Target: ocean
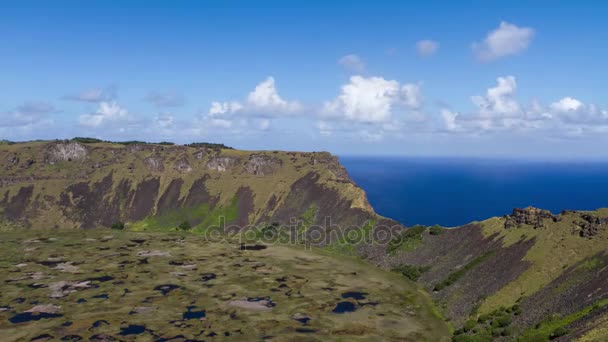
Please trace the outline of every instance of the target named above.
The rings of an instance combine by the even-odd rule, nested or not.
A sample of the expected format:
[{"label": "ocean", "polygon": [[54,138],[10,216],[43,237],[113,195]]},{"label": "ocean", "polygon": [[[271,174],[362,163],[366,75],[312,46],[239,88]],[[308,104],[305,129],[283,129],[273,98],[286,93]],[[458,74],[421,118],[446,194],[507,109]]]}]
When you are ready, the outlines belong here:
[{"label": "ocean", "polygon": [[356,183],[366,191],[369,200],[377,213],[396,220],[408,226],[416,224],[431,225],[436,224],[451,227],[510,213],[513,208],[531,206],[547,209],[555,213],[565,209],[590,210],[608,206],[608,162],[548,162],[454,158],[355,157],[340,157],[340,160]]}]

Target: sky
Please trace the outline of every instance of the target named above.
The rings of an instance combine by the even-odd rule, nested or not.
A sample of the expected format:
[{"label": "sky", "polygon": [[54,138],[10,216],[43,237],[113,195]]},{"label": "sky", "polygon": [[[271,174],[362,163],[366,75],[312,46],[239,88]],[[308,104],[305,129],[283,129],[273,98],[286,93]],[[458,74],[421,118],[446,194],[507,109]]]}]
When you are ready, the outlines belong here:
[{"label": "sky", "polygon": [[172,141],[178,143],[217,142],[243,149],[326,151],[342,155],[445,156],[552,159],[608,159],[608,43],[607,3],[598,1],[263,1],[147,1],[5,0],[0,6],[0,139],[19,141],[83,136],[114,140]]}]

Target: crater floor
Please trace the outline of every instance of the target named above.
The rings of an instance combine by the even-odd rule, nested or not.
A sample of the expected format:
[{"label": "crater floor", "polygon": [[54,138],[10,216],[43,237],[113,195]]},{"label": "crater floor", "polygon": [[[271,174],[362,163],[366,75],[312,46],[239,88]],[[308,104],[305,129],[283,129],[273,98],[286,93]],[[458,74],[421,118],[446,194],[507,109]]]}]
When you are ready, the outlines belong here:
[{"label": "crater floor", "polygon": [[266,248],[226,242],[208,242],[197,236],[189,234],[123,232],[97,229],[72,231],[27,231],[0,233],[0,331],[4,340],[154,340],[163,341],[236,339],[241,340],[377,340],[448,341],[450,334],[447,324],[438,316],[426,294],[401,276],[376,268],[361,261],[328,253],[322,250],[270,245]]}]

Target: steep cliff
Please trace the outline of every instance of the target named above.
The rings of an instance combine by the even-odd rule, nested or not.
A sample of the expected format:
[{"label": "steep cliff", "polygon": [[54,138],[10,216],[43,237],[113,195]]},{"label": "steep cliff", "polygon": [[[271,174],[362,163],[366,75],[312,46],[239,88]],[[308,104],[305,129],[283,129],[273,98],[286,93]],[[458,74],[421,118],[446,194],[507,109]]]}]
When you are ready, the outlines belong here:
[{"label": "steep cliff", "polygon": [[274,222],[286,223],[305,214],[313,219],[309,224],[322,223],[324,218],[331,215],[336,223],[362,224],[368,219],[376,216],[367,201],[363,190],[352,182],[336,157],[324,152],[237,151],[239,150],[166,145],[144,144],[82,143],[74,141],[52,141],[23,143],[0,146],[0,212],[4,225],[36,229],[110,227],[113,223],[124,222],[134,230],[175,228],[180,222],[188,221],[191,226],[201,229],[218,223],[221,216],[230,225],[246,226]]}]

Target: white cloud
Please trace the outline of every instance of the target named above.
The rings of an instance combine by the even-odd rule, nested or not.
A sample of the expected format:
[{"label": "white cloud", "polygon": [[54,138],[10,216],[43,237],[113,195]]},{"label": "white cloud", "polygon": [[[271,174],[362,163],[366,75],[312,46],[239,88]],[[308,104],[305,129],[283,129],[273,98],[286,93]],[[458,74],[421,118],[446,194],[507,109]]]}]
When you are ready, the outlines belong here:
[{"label": "white cloud", "polygon": [[68,95],[64,96],[64,99],[68,100],[86,102],[91,102],[95,103],[105,101],[110,101],[116,98],[116,88],[113,86],[104,89],[98,88],[93,88],[84,90],[77,94]]},{"label": "white cloud", "polygon": [[571,97],[565,97],[546,106],[535,100],[529,105],[523,105],[518,102],[515,97],[517,86],[515,78],[511,76],[497,78],[497,86],[488,89],[485,96],[472,96],[472,102],[478,108],[475,112],[465,115],[445,109],[440,112],[440,117],[443,129],[454,132],[484,132],[505,130],[512,131],[543,131],[545,135],[556,136],[571,136],[585,134],[591,132],[604,132],[608,130],[608,111],[600,109],[596,104],[586,104],[579,100]]},{"label": "white cloud", "polygon": [[302,109],[302,105],[296,101],[289,101],[282,98],[277,91],[274,78],[269,77],[258,84],[252,92],[251,90],[244,102],[236,101],[220,102],[214,101],[203,118],[203,125],[207,124],[213,127],[224,129],[233,129],[236,127],[247,127],[251,121],[253,125],[261,130],[267,130],[271,125],[271,119],[286,116],[290,116],[299,113]]},{"label": "white cloud", "polygon": [[238,102],[235,101],[231,102],[212,102],[211,106],[208,112],[208,116],[217,117],[224,115],[231,114],[241,111],[244,107]]},{"label": "white cloud", "polygon": [[497,87],[489,88],[485,96],[474,96],[470,99],[479,109],[480,116],[509,115],[515,114],[520,111],[520,107],[514,96],[517,86],[515,77],[511,76],[497,78]]},{"label": "white cloud", "polygon": [[421,40],[416,43],[416,49],[419,55],[424,57],[428,57],[433,55],[434,54],[438,51],[440,45],[438,42],[431,40]]},{"label": "white cloud", "polygon": [[261,113],[264,112],[278,114],[287,114],[295,112],[301,109],[301,105],[297,102],[293,102],[287,101],[281,98],[278,93],[275,85],[275,81],[273,77],[268,77],[268,78],[256,86],[254,90],[248,95],[246,106],[247,107]]},{"label": "white cloud", "polygon": [[564,97],[558,101],[551,104],[550,107],[555,111],[559,112],[563,112],[576,111],[584,107],[584,104],[580,101],[571,97]]},{"label": "white cloud", "polygon": [[527,49],[531,42],[535,33],[534,29],[527,27],[519,27],[513,24],[503,21],[498,28],[490,32],[482,42],[473,44],[473,50],[479,60],[486,62],[492,61],[502,57],[518,54]]},{"label": "white cloud", "polygon": [[460,128],[456,121],[456,120],[459,115],[459,113],[450,110],[444,109],[442,109],[440,113],[443,124],[445,128],[449,131],[455,131],[459,129]]},{"label": "white cloud", "polygon": [[82,115],[78,118],[81,125],[91,127],[96,127],[100,126],[109,122],[116,122],[122,120],[128,119],[128,111],[120,106],[116,102],[112,101],[113,102],[100,102],[97,109],[94,113]]},{"label": "white cloud", "polygon": [[361,73],[365,71],[365,64],[359,56],[355,54],[348,54],[339,59],[338,64],[352,71],[353,71]]},{"label": "white cloud", "polygon": [[10,111],[4,113],[0,113],[1,120],[0,127],[23,128],[49,124],[53,122],[52,118],[48,118],[49,114],[53,113],[57,111],[53,105],[47,102],[40,102],[30,101],[23,104]]},{"label": "white cloud", "polygon": [[341,93],[336,99],[326,102],[323,107],[323,116],[327,118],[340,119],[356,122],[367,123],[386,123],[394,120],[393,111],[396,107],[400,107],[408,109],[416,109],[420,107],[422,99],[418,85],[410,84],[406,84],[402,86],[396,80],[387,80],[381,77],[371,77],[367,78],[360,76],[352,76],[349,83],[342,86]]}]

